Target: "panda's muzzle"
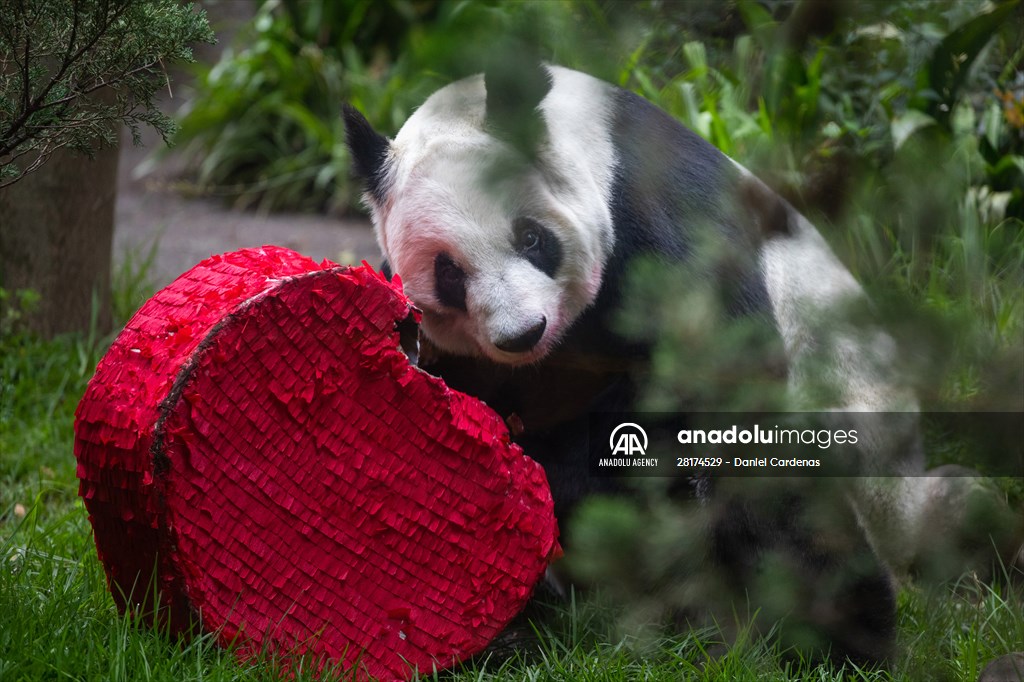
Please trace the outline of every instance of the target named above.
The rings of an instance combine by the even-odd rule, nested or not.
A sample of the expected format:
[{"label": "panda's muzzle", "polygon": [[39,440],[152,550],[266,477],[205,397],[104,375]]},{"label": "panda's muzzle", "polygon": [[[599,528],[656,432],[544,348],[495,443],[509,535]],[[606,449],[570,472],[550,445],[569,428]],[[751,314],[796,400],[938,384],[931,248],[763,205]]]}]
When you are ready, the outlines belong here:
[{"label": "panda's muzzle", "polygon": [[542,317],[540,321],[532,327],[528,329],[523,333],[515,337],[496,341],[495,345],[499,350],[510,353],[521,353],[529,351],[533,349],[543,337],[546,327],[546,317]]}]

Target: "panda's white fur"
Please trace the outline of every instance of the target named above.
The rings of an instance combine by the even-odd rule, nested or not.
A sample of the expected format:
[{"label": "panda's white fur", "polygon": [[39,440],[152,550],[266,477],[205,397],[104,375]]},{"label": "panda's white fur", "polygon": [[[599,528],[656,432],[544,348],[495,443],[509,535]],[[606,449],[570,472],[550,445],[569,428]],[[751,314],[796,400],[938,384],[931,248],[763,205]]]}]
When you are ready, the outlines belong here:
[{"label": "panda's white fur", "polygon": [[[555,89],[541,104],[551,135],[544,170],[490,182],[489,164],[508,147],[485,131],[485,89],[482,75],[464,79],[437,91],[412,115],[391,144],[387,173],[388,199],[382,203],[370,201],[378,242],[395,271],[401,274],[407,293],[423,311],[423,332],[442,349],[455,353],[484,355],[500,363],[523,364],[536,361],[556,345],[566,329],[595,298],[615,238],[608,203],[615,163],[605,107],[593,105],[607,100],[607,84],[577,72],[552,67]],[[529,214],[557,227],[567,257],[557,277],[552,280],[515,256],[508,243],[508,226],[513,215]],[[433,295],[433,257],[440,248],[451,252],[467,269],[467,315],[446,313]],[[507,353],[497,348],[494,341],[519,334],[544,316],[548,326],[539,344],[528,353]]]},{"label": "panda's white fur", "polygon": [[[536,104],[528,103],[521,116],[540,115],[544,129],[533,158],[489,120],[489,95],[483,75],[467,78],[436,91],[408,120],[392,142],[376,135],[353,109],[346,120],[357,170],[370,182],[367,198],[380,247],[408,294],[423,313],[422,331],[429,341],[448,354],[487,359],[489,376],[496,367],[522,368],[512,379],[528,382],[514,389],[540,398],[560,380],[544,381],[553,354],[587,357],[591,347],[580,336],[607,329],[594,310],[618,299],[607,291],[611,277],[621,275],[622,253],[641,248],[678,259],[687,248],[662,228],[637,235],[623,231],[676,220],[694,225],[668,225],[668,230],[710,228],[741,233],[736,248],[755,248],[753,300],[763,291],[768,313],[785,349],[792,408],[911,414],[884,422],[866,420],[864,474],[898,471],[903,476],[859,479],[847,490],[874,546],[898,572],[913,561],[929,499],[935,496],[935,482],[914,477],[923,471],[923,458],[914,436],[916,401],[899,377],[894,341],[879,328],[822,323],[831,313],[864,298],[862,289],[815,228],[755,177],[640,99],[590,76],[555,66],[546,66],[547,87]],[[562,257],[554,273],[545,273],[522,258],[511,244],[510,224],[520,216],[534,218],[557,235]],[[437,296],[437,255],[449,256],[464,271],[464,309],[455,309]],[[811,388],[821,380],[822,360],[837,401],[824,406],[810,401]],[[519,337],[540,324],[544,333],[527,348],[511,352],[498,347],[504,339]],[[764,210],[733,209],[742,191],[771,206]],[[508,159],[519,159],[516,173],[499,172]],[[650,197],[624,196],[652,186]],[[751,224],[734,227],[736,213]],[[661,215],[661,202],[672,205]]]}]

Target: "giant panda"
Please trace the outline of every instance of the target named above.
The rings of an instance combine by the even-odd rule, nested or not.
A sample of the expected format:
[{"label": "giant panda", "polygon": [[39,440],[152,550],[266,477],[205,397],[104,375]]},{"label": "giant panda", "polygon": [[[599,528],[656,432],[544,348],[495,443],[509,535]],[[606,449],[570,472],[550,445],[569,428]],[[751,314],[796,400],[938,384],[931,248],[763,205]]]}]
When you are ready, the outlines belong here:
[{"label": "giant panda", "polygon": [[[900,382],[893,339],[874,326],[847,327],[823,322],[829,312],[865,298],[861,288],[810,222],[748,171],[645,99],[585,74],[557,66],[540,65],[534,68],[499,67],[438,89],[409,118],[392,141],[375,131],[355,108],[345,107],[346,134],[355,173],[365,181],[367,201],[387,272],[399,275],[407,294],[422,312],[423,366],[456,388],[480,397],[514,423],[513,436],[547,471],[563,528],[581,501],[594,494],[630,494],[619,481],[590,475],[584,447],[587,414],[596,410],[627,410],[635,404],[651,362],[652,343],[621,334],[614,322],[631,264],[641,258],[669,268],[683,263],[715,284],[729,317],[762,320],[773,337],[766,354],[779,359],[793,408],[914,413],[914,396]],[[762,500],[727,493],[710,506],[707,557],[713,568],[734,580],[738,595],[757,576],[760,558],[777,549],[795,556],[796,570],[825,577],[847,565],[859,566],[840,587],[806,597],[802,606],[833,658],[874,665],[891,655],[894,632],[895,596],[892,570],[909,564],[929,493],[914,475],[924,469],[912,423],[900,426],[899,446],[887,447],[880,432],[867,452],[862,471],[897,471],[902,476],[851,481],[841,500],[862,534],[838,547],[798,521],[803,493],[782,494],[765,513]],[[823,371],[829,376],[831,404],[813,404],[814,386]],[[715,490],[700,489],[693,494],[715,501]],[[701,249],[709,240],[720,248]]]}]

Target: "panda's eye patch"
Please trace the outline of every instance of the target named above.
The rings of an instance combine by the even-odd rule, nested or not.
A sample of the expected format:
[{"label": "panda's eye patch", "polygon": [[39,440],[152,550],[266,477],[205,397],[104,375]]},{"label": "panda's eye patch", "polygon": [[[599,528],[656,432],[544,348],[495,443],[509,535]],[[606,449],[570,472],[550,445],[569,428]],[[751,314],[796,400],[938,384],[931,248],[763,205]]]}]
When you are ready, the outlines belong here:
[{"label": "panda's eye patch", "polygon": [[435,291],[438,301],[443,305],[450,308],[466,311],[466,293],[465,284],[466,274],[454,261],[449,254],[442,252],[435,257],[434,273],[435,281]]},{"label": "panda's eye patch", "polygon": [[516,251],[538,269],[553,278],[562,261],[562,248],[560,243],[551,231],[535,219],[527,217],[519,217],[513,223],[513,245]]}]

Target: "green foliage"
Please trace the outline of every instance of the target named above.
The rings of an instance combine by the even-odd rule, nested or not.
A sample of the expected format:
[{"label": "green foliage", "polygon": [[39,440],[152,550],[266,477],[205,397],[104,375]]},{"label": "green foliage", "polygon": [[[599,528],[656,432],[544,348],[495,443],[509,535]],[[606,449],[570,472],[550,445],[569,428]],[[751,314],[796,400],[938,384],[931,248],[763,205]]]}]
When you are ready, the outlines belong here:
[{"label": "green foliage", "polygon": [[[240,205],[257,203],[264,208],[291,207],[318,211],[352,201],[347,181],[348,161],[344,143],[340,106],[347,101],[372,101],[379,107],[388,107],[388,101],[415,94],[402,91],[400,82],[372,76],[360,53],[349,45],[357,26],[326,24],[318,31],[318,18],[343,19],[337,8],[343,5],[356,16],[380,14],[381,9],[393,5],[364,2],[335,3],[325,1],[308,3],[266,2],[233,46],[225,51],[220,62],[199,74],[199,92],[182,119],[178,140],[187,144],[186,153],[195,161],[198,185],[205,192],[237,196]],[[390,69],[386,64],[376,68]]]},{"label": "green foliage", "polygon": [[160,243],[159,237],[152,240],[143,252],[138,252],[129,249],[122,253],[120,262],[114,269],[111,275],[112,314],[115,329],[124,325],[143,302],[149,299],[156,292],[151,277],[152,268],[155,261]]},{"label": "green foliage", "polygon": [[53,446],[68,444],[75,404],[91,375],[105,344],[93,334],[85,338],[62,336],[49,341],[42,341],[23,331],[15,324],[0,332],[0,454],[0,488],[13,478],[17,479],[39,466],[73,471],[69,457],[71,450]]},{"label": "green foliage", "polygon": [[967,79],[971,66],[1004,22],[1014,14],[1018,2],[1010,1],[982,11],[946,35],[936,47],[926,70],[921,77],[926,78],[927,94],[925,107],[930,115],[941,123],[947,123],[960,97],[962,87]]},{"label": "green foliage", "polygon": [[[37,467],[48,469],[47,478],[53,478],[55,471],[74,475],[71,443],[74,410],[99,360],[113,339],[113,335],[101,336],[97,323],[97,309],[94,305],[90,330],[84,335],[68,334],[49,339],[39,339],[22,325],[23,315],[38,301],[38,293],[31,290],[8,291],[0,287],[0,435],[0,494],[10,485],[12,489],[25,482]],[[157,246],[155,241],[143,255],[127,251],[112,274],[113,313],[116,326],[121,327],[154,291],[150,273]],[[0,495],[0,508],[9,502]]]},{"label": "green foliage", "polygon": [[[824,37],[794,36],[795,9],[785,20],[776,18],[760,4],[746,0],[738,3],[747,28],[733,39],[731,50],[706,39],[682,41],[668,51],[648,53],[665,47],[665,38],[658,33],[676,28],[654,26],[632,56],[627,84],[658,103],[728,154],[748,163],[757,162],[800,205],[827,211],[830,207],[813,194],[823,160],[839,158],[846,163],[855,158],[873,169],[885,166],[899,147],[925,124],[941,124],[952,135],[952,115],[970,85],[970,105],[980,110],[997,100],[994,92],[983,90],[1001,85],[1008,93],[1019,70],[1021,25],[1006,18],[1018,9],[1016,0],[989,10],[985,4],[904,0],[898,3],[866,4],[832,17],[836,27]],[[997,117],[985,121],[986,136],[1006,139]],[[989,55],[972,75],[971,67],[988,49]],[[770,158],[765,156],[780,145],[785,150]]]},{"label": "green foliage", "polygon": [[373,107],[369,112],[375,120],[393,118],[391,128],[432,85],[428,80],[410,88],[396,75],[401,68],[389,62],[385,38],[403,42],[411,23],[411,6],[401,2],[374,3],[369,0],[294,2],[275,2],[266,2],[218,64],[199,73],[198,93],[182,118],[178,139],[186,144],[186,153],[194,160],[199,191],[236,197],[239,205],[257,204],[263,208],[291,208],[323,210],[353,203],[354,196],[348,182],[348,162],[340,109],[344,102]]},{"label": "green foliage", "polygon": [[214,40],[203,13],[176,0],[0,0],[0,104],[0,187],[6,186],[40,166],[57,149],[66,147],[90,154],[96,145],[114,145],[117,134],[116,121],[127,125],[137,140],[140,124],[151,125],[167,138],[173,127],[172,121],[154,107],[153,95],[166,81],[165,66],[176,61],[191,61],[191,44]]},{"label": "green foliage", "polygon": [[358,187],[351,181],[340,108],[345,101],[359,108],[380,131],[392,136],[412,111],[433,91],[454,79],[479,71],[480,65],[497,54],[512,59],[527,59],[523,47],[539,46],[535,54],[569,64],[599,50],[579,50],[574,12],[585,12],[566,2],[468,2],[464,0],[431,0],[424,2],[358,0],[291,2],[267,0],[216,65],[200,71],[196,95],[182,116],[178,140],[183,143],[195,172],[197,192],[234,198],[236,205],[268,209],[341,210],[357,204]]},{"label": "green foliage", "polygon": [[31,313],[38,303],[39,297],[38,292],[28,289],[19,289],[12,292],[0,286],[0,335],[6,335],[12,333],[20,324],[24,316]]},{"label": "green foliage", "polygon": [[[706,606],[723,596],[719,589],[724,578],[706,569],[698,512],[687,514],[653,489],[658,485],[645,480],[647,499],[643,506],[624,499],[596,498],[587,501],[571,531],[577,542],[568,567],[585,580],[600,581],[605,620],[592,627],[603,628],[603,641],[618,642],[616,650],[638,656],[655,669],[671,649],[677,665],[696,679],[836,680],[840,679],[913,680],[977,679],[986,661],[1024,646],[1024,592],[1005,573],[988,586],[972,578],[943,587],[904,589],[898,595],[898,649],[892,672],[846,670],[842,673],[830,664],[815,666],[780,648],[777,636],[790,628],[786,619],[765,618],[772,608],[790,609],[785,597],[779,605],[772,602],[787,585],[771,573],[781,567],[766,565],[750,589],[770,579],[749,601],[762,609],[749,614],[750,605],[724,601],[714,620],[703,626],[677,627],[679,615],[687,615],[686,605]],[[822,580],[823,576],[790,575],[789,589],[799,589],[807,580]],[[683,630],[690,636],[667,641],[665,633]],[[845,566],[828,570],[827,575],[850,568]],[[822,535],[833,543],[835,533]],[[750,621],[763,625],[759,632]]]},{"label": "green foliage", "polygon": [[[650,22],[621,80],[663,107],[728,154],[755,170],[822,229],[842,259],[869,289],[879,319],[897,336],[926,409],[1022,409],[1024,377],[1024,201],[1024,118],[1017,112],[1024,103],[1020,66],[1024,33],[1017,0],[1000,4],[904,1],[884,4],[823,5],[831,25],[817,36],[800,32],[801,10],[816,4],[737,2],[741,25],[726,39],[670,39],[675,26]],[[695,366],[708,369],[716,364],[712,342],[703,350],[672,317],[672,301],[664,301],[664,312],[650,311],[646,320],[658,320],[671,356],[680,347],[693,348]],[[649,392],[664,410],[664,397],[693,393],[692,370],[658,372]],[[654,3],[640,3],[649,13],[659,9]],[[706,404],[723,404],[705,392]]]}]

